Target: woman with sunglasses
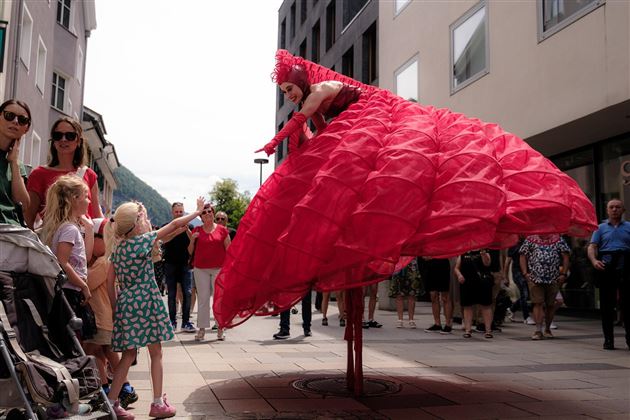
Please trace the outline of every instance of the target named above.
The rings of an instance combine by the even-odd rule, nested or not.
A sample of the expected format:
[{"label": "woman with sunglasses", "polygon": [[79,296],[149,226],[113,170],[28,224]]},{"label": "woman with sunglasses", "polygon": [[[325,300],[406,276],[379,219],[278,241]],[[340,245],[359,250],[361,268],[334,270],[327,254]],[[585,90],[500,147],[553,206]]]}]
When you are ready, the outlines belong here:
[{"label": "woman with sunglasses", "polygon": [[20,225],[19,218],[16,209],[16,204],[21,203],[23,208],[27,208],[30,202],[24,181],[26,174],[25,168],[18,159],[21,139],[28,131],[31,125],[31,115],[29,107],[23,102],[12,99],[4,102],[0,107],[1,118],[0,119],[0,223]]},{"label": "woman with sunglasses", "polygon": [[[205,329],[210,327],[210,303],[213,293],[215,279],[222,266],[226,255],[226,251],[231,242],[228,229],[224,226],[215,222],[215,214],[213,206],[209,203],[204,206],[200,216],[203,224],[193,229],[188,251],[193,257],[192,265],[197,293],[198,310],[197,317],[198,330],[195,340],[200,341],[205,338]],[[224,330],[220,327],[217,331],[219,340],[225,340]]]},{"label": "woman with sunglasses", "polygon": [[56,179],[65,174],[74,173],[85,181],[89,188],[89,198],[91,202],[87,215],[91,218],[102,218],[103,214],[99,204],[99,194],[96,174],[92,169],[85,166],[87,157],[81,125],[73,119],[66,117],[61,117],[52,125],[51,134],[48,165],[35,168],[29,176],[27,186],[31,204],[27,210],[25,217],[27,225],[31,228],[35,227],[38,216],[42,216],[46,203],[46,192]]}]

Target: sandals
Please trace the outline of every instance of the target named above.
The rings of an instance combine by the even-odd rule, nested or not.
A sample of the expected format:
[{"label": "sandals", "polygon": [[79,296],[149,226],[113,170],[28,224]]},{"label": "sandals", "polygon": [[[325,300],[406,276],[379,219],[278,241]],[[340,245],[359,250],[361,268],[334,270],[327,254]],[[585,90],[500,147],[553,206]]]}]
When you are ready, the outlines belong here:
[{"label": "sandals", "polygon": [[493,338],[493,334],[491,332],[487,331],[486,331],[484,335],[484,338],[488,339],[492,339]]},{"label": "sandals", "polygon": [[469,331],[465,331],[463,335],[464,338],[471,338],[472,336],[472,334],[470,330]]},{"label": "sandals", "polygon": [[322,321],[322,326],[328,326],[328,319],[325,317],[323,317],[321,323]]},{"label": "sandals", "polygon": [[195,336],[195,341],[203,341],[205,337],[205,328],[199,328],[196,335]]},{"label": "sandals", "polygon": [[403,328],[403,321],[404,320],[400,319],[396,322],[396,328]]}]

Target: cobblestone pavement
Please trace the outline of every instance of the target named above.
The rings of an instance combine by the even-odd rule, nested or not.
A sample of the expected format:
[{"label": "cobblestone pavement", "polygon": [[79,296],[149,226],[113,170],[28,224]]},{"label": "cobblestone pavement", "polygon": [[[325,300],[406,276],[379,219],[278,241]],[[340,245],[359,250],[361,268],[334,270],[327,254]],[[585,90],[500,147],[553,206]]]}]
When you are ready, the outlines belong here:
[{"label": "cobblestone pavement", "polygon": [[[300,315],[292,315],[291,339],[278,341],[271,338],[278,328],[279,317],[254,318],[227,332],[227,341],[217,341],[215,334],[208,333],[205,342],[194,342],[194,335],[178,331],[176,340],[164,344],[165,391],[181,418],[214,419],[471,419],[534,418],[543,416],[547,419],[630,419],[630,352],[624,344],[623,329],[616,328],[616,351],[603,351],[599,321],[559,315],[554,339],[531,341],[533,327],[518,323],[507,323],[494,339],[485,339],[481,333],[465,340],[457,323],[452,334],[426,333],[423,329],[431,325],[430,306],[422,302],[416,309],[417,329],[395,327],[396,315],[392,312],[378,311],[377,318],[384,328],[364,330],[364,373],[368,378],[393,384],[399,390],[393,394],[358,398],[329,395],[295,389],[294,382],[298,380],[343,377],[346,363],[346,344],[335,316],[329,316],[330,326],[321,326],[321,313],[313,313],[313,337],[302,336]],[[146,418],[152,397],[148,353],[143,349],[129,376],[141,397],[131,410],[139,419]],[[337,313],[333,306],[329,313]]]}]

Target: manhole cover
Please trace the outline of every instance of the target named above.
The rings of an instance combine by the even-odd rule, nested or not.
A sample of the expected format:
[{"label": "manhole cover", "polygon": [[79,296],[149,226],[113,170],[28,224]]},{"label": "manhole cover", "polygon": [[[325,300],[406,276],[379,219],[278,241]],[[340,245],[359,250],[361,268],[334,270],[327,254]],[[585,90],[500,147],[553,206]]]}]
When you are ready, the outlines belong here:
[{"label": "manhole cover", "polygon": [[[313,392],[326,395],[341,396],[346,397],[353,396],[353,392],[347,388],[345,377],[323,377],[319,378],[300,379],[293,382],[293,387],[299,390]],[[394,382],[382,379],[372,378],[364,378],[363,388],[363,392],[362,396],[381,396],[396,393],[400,391],[400,385]]]}]

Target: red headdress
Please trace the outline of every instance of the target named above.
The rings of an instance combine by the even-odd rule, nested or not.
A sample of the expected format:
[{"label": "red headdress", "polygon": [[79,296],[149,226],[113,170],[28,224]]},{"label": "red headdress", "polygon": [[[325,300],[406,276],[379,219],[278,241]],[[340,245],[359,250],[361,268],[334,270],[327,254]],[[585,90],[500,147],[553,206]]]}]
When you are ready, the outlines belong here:
[{"label": "red headdress", "polygon": [[304,58],[292,56],[287,50],[278,50],[276,54],[276,65],[271,77],[273,81],[279,85],[283,83],[288,82],[295,84],[303,93],[303,101],[310,93],[310,85],[305,61]]}]

